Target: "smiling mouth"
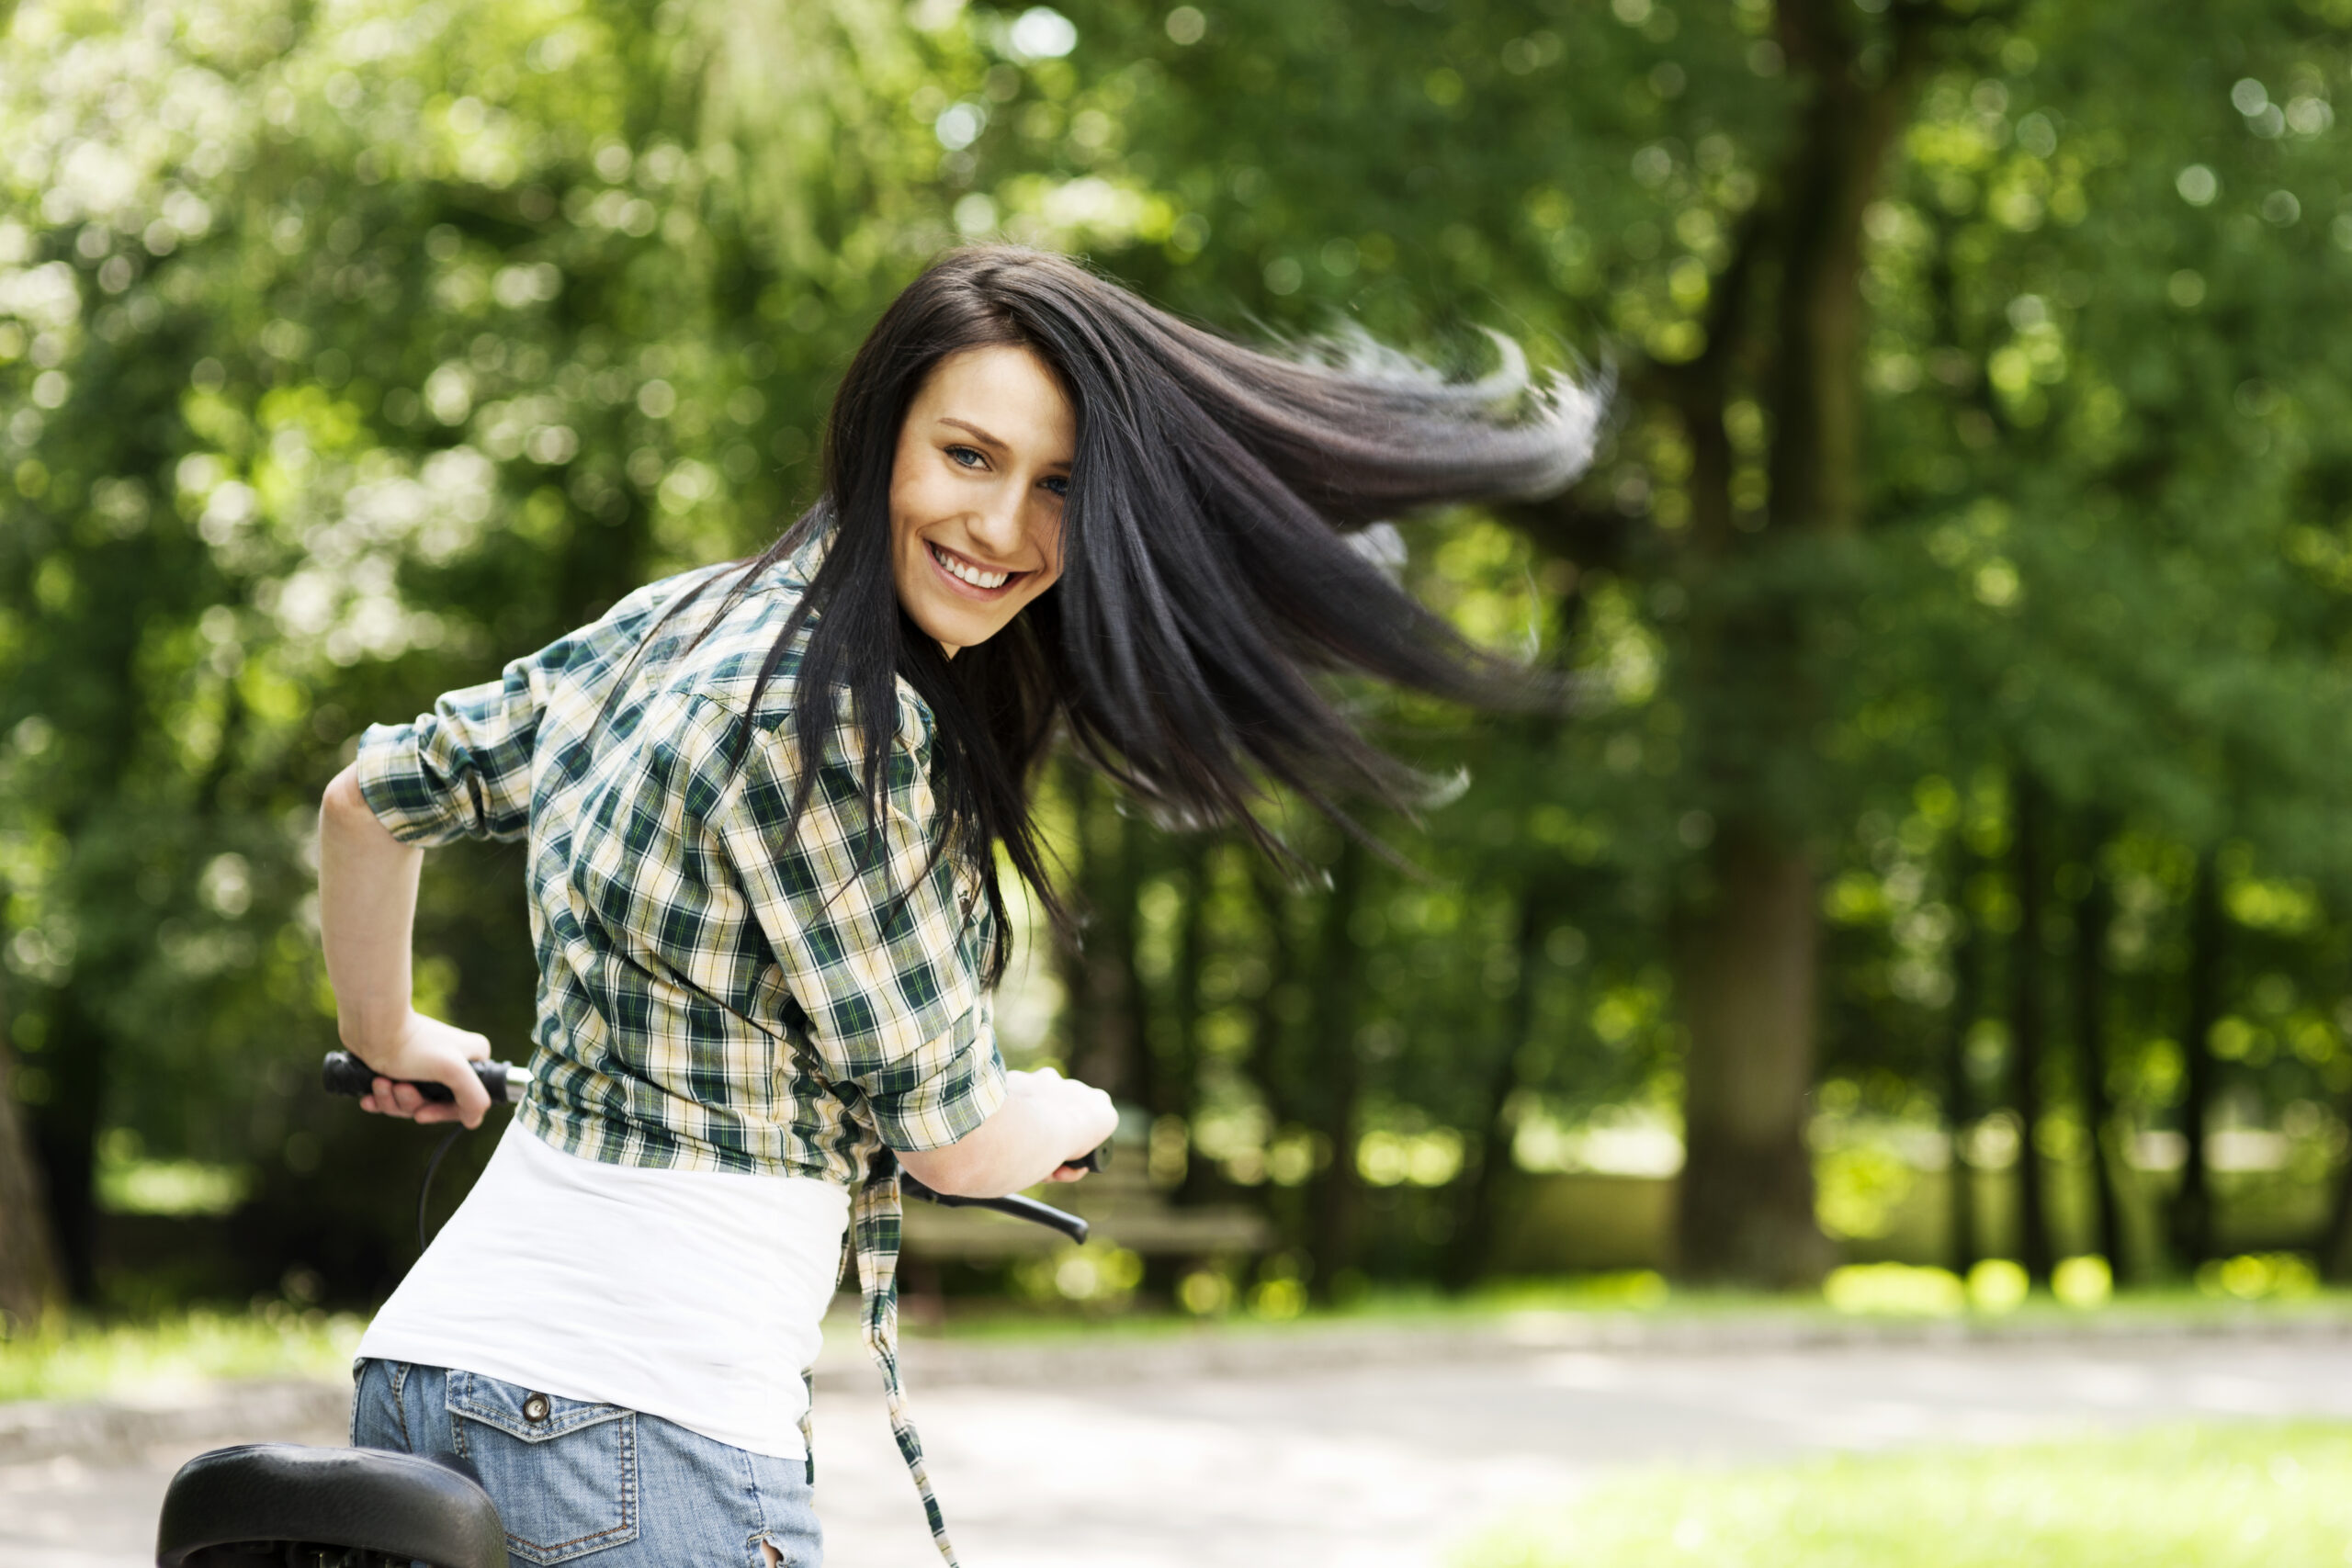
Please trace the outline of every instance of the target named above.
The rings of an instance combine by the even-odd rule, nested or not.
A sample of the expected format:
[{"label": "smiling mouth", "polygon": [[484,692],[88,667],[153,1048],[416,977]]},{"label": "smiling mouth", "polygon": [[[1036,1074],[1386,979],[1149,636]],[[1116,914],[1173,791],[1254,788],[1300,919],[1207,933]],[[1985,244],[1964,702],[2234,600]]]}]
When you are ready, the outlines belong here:
[{"label": "smiling mouth", "polygon": [[1016,571],[986,570],[968,560],[934,544],[925,541],[931,558],[943,573],[957,585],[968,592],[993,597],[1027,573]]}]

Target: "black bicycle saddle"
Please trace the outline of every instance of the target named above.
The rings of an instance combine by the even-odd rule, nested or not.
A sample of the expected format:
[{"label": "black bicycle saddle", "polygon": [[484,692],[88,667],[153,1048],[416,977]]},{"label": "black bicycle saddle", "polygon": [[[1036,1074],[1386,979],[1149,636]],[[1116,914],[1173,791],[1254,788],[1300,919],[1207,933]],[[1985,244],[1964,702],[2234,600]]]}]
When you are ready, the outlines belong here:
[{"label": "black bicycle saddle", "polygon": [[160,1515],[156,1552],[157,1568],[218,1568],[387,1562],[432,1564],[435,1568],[507,1568],[504,1535],[495,1506],[465,1461],[454,1456],[420,1456],[385,1450],[256,1443],[213,1450],[188,1461],[170,1483]]}]

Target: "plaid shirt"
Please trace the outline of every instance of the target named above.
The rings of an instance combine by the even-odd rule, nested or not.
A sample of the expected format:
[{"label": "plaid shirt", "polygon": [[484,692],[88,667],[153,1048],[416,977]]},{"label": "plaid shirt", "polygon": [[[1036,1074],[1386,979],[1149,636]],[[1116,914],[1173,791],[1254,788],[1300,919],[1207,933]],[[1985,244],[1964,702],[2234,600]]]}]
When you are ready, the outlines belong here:
[{"label": "plaid shirt", "polygon": [[823,538],[761,575],[714,626],[710,619],[731,583],[718,581],[630,662],[679,594],[727,568],[680,575],[638,591],[600,621],[506,667],[502,679],[447,694],[413,724],[369,728],[356,761],[362,792],[378,818],[401,840],[427,846],[469,837],[526,840],[530,914],[539,974],[531,1088],[517,1114],[537,1136],[573,1154],[616,1164],[814,1177],[854,1188],[851,1232],[865,1303],[865,1338],[883,1370],[892,1417],[943,1553],[953,1562],[898,1382],[895,1351],[895,1269],[900,1220],[893,1149],[925,1150],[958,1141],[996,1111],[1007,1089],[980,976],[994,931],[975,873],[951,853],[933,858],[932,721],[926,705],[900,682],[895,740],[887,761],[880,841],[868,833],[844,696],[797,832],[788,807],[807,763],[790,732],[803,633],[753,705],[757,673],[820,558]]}]

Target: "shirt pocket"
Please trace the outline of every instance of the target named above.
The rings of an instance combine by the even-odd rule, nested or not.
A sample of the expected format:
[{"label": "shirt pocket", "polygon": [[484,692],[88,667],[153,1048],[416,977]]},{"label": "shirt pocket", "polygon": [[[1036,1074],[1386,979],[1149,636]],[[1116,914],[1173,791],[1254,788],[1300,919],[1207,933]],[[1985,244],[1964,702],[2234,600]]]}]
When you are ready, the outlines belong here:
[{"label": "shirt pocket", "polygon": [[446,1401],[455,1451],[471,1460],[500,1511],[510,1555],[535,1565],[564,1562],[637,1540],[639,1529],[636,1413],[618,1406],[565,1399],[469,1372],[448,1372]]}]

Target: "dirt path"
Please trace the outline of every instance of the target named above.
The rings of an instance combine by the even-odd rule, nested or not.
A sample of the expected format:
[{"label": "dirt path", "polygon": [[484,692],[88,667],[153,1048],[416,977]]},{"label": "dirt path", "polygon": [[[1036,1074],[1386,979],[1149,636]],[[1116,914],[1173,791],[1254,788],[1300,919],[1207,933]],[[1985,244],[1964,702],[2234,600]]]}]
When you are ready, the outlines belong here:
[{"label": "dirt path", "polygon": [[[915,1383],[911,1393],[944,1506],[965,1562],[982,1568],[1435,1568],[1469,1534],[1515,1511],[1558,1502],[1608,1471],[1656,1463],[1710,1464],[1933,1441],[1999,1442],[2054,1432],[2182,1417],[2352,1416],[2352,1342],[2180,1338],[2040,1343],[1825,1347],[1707,1351],[1539,1349],[1487,1359],[1323,1366],[1310,1372],[1159,1376],[1078,1386]],[[226,1438],[98,1462],[68,1459],[0,1466],[0,1568],[130,1568],[149,1562],[155,1503],[179,1460]],[[834,1568],[932,1568],[937,1562],[872,1387],[845,1372],[820,1390],[820,1497]],[[329,1432],[251,1434],[336,1442]]]}]

